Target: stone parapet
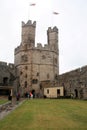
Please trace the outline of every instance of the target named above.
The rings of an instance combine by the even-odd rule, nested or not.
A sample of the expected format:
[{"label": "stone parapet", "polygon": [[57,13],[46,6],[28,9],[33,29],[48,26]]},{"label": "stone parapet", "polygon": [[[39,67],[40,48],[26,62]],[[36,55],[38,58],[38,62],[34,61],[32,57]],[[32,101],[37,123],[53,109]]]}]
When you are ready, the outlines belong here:
[{"label": "stone parapet", "polygon": [[0,61],[0,66],[7,66],[7,62]]},{"label": "stone parapet", "polygon": [[3,67],[1,66],[5,67],[14,68],[14,64],[13,63],[9,63],[1,61],[0,62],[0,67]]},{"label": "stone parapet", "polygon": [[43,47],[41,43],[37,43],[37,44],[36,48],[35,46],[30,46],[29,44],[21,45],[16,48],[15,49],[15,54],[19,53],[20,51],[24,51],[34,49],[35,50],[39,50],[44,51],[42,50],[46,51],[44,50],[48,51],[46,50],[51,51],[52,51],[56,53],[58,53],[58,51],[53,48],[52,48],[47,44],[46,43]]},{"label": "stone parapet", "polygon": [[58,33],[58,28],[56,26],[52,28],[50,27],[48,28],[47,33],[56,32]]},{"label": "stone parapet", "polygon": [[36,21],[32,22],[32,20],[28,20],[28,22],[26,24],[23,20],[22,23],[22,27],[29,26],[37,27],[36,26]]}]

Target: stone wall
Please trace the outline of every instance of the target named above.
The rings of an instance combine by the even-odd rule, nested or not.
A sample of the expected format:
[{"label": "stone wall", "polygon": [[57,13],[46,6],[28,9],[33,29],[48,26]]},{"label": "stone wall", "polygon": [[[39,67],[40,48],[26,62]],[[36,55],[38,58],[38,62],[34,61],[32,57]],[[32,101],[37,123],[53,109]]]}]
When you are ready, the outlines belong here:
[{"label": "stone wall", "polygon": [[[1,62],[0,60],[0,95],[3,94],[7,94],[10,89],[11,88],[14,87],[15,73],[15,69],[14,64],[10,64],[12,63],[8,64],[5,62]],[[10,87],[10,86],[11,86],[12,87]],[[6,91],[6,92],[5,93],[5,91]]]},{"label": "stone wall", "polygon": [[64,92],[65,95],[68,96],[73,95],[74,98],[85,99],[87,99],[87,66],[84,66],[75,70],[73,70],[69,72],[65,73],[61,75],[59,75],[58,80],[59,85],[62,85],[63,86],[65,91]]},{"label": "stone wall", "polygon": [[[37,84],[37,88],[40,83],[40,81],[43,81],[48,79],[49,80],[54,80],[55,75],[58,75],[59,74],[58,69],[58,54],[54,51],[50,51],[52,50],[42,48],[38,49],[39,48],[32,48],[34,49],[30,49],[22,50],[17,53],[16,52],[15,59],[15,68],[16,66],[18,70],[17,74],[19,75],[21,86],[22,88],[25,87],[25,82],[27,82],[27,87],[31,87],[31,80],[36,80],[34,79],[38,80]],[[34,85],[35,87],[35,84]]]}]

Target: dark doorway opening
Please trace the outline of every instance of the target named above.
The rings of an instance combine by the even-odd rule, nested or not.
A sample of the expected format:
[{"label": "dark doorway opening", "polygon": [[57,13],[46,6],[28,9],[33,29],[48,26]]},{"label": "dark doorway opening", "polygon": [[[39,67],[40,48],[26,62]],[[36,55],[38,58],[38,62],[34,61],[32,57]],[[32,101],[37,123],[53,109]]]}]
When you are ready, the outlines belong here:
[{"label": "dark doorway opening", "polygon": [[0,91],[0,95],[4,95],[4,96],[9,94],[9,90],[7,89],[1,89]]},{"label": "dark doorway opening", "polygon": [[8,85],[8,77],[4,77],[3,80],[3,85]]},{"label": "dark doorway opening", "polygon": [[57,97],[60,96],[60,89],[57,89]]},{"label": "dark doorway opening", "polygon": [[78,91],[79,90],[75,89],[75,98],[78,98]]}]

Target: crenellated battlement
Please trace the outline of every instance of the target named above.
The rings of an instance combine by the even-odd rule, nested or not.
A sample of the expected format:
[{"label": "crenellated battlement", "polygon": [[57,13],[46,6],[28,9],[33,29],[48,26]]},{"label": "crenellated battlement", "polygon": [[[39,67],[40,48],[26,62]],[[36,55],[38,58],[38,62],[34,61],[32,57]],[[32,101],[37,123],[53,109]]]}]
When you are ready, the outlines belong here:
[{"label": "crenellated battlement", "polygon": [[10,68],[14,68],[14,64],[13,63],[9,63],[1,61],[0,62],[0,66],[9,67]]},{"label": "crenellated battlement", "polygon": [[49,27],[47,31],[47,35],[48,43],[43,46],[42,45],[41,43],[37,43],[37,45],[35,48],[35,35],[36,21],[32,22],[32,20],[28,20],[28,22],[26,23],[22,21],[22,40],[20,46],[19,45],[16,49],[15,47],[15,54],[19,53],[21,51],[25,51],[31,49],[46,50],[51,51],[58,52],[58,35],[57,37],[58,33],[58,29],[55,25],[53,28]]},{"label": "crenellated battlement", "polygon": [[35,48],[42,48],[43,47],[41,43],[37,43],[37,47]]},{"label": "crenellated battlement", "polygon": [[47,33],[57,32],[58,34],[58,28],[56,26],[52,28],[50,27],[48,27]]},{"label": "crenellated battlement", "polygon": [[0,61],[0,66],[7,66],[7,62]]},{"label": "crenellated battlement", "polygon": [[41,43],[37,43],[37,45],[36,49],[47,50],[51,50],[50,46],[48,44],[44,44],[44,45],[43,47]]},{"label": "crenellated battlement", "polygon": [[36,21],[32,22],[32,20],[28,20],[26,24],[23,20],[22,23],[22,27],[29,26],[37,27],[36,26]]},{"label": "crenellated battlement", "polygon": [[33,22],[30,20],[29,19],[27,23],[22,22],[22,44],[32,44],[31,47],[32,45],[35,46],[35,35],[36,25],[36,21]]},{"label": "crenellated battlement", "polygon": [[16,53],[20,50],[20,46],[17,46],[15,49],[15,53]]},{"label": "crenellated battlement", "polygon": [[51,48],[53,51],[53,48],[55,52],[56,50],[58,53],[58,29],[55,25],[53,28],[49,27],[47,31],[47,36],[48,44]]},{"label": "crenellated battlement", "polygon": [[15,54],[20,52],[21,51],[32,50],[30,49],[37,50],[35,49],[40,50],[42,50],[40,51],[45,50],[57,52],[56,49],[53,48],[47,44],[43,44],[45,45],[43,47],[41,43],[37,43],[37,44],[36,48],[35,46],[31,46],[28,44],[22,45],[22,44],[16,48],[15,49]]}]

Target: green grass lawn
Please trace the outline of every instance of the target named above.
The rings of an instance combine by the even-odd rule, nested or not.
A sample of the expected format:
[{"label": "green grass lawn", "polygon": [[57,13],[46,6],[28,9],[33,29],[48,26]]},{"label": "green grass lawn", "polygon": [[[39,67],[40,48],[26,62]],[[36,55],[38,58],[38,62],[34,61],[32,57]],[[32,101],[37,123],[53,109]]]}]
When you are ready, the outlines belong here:
[{"label": "green grass lawn", "polygon": [[87,130],[87,101],[78,100],[54,99],[34,99],[30,100],[27,100],[20,106],[15,110],[3,119],[0,122],[0,130],[54,130],[52,129],[59,130]]},{"label": "green grass lawn", "polygon": [[8,102],[8,100],[6,99],[0,99],[0,105],[1,105]]}]

